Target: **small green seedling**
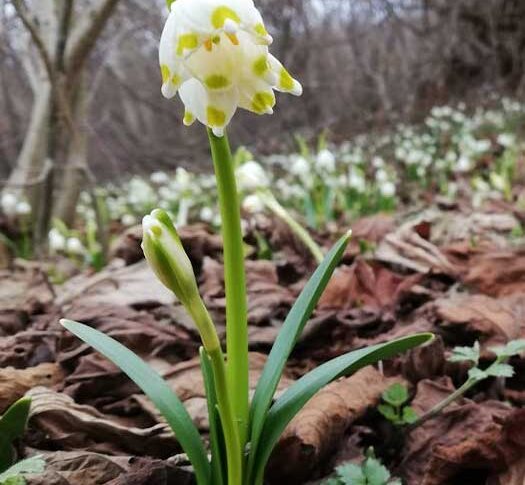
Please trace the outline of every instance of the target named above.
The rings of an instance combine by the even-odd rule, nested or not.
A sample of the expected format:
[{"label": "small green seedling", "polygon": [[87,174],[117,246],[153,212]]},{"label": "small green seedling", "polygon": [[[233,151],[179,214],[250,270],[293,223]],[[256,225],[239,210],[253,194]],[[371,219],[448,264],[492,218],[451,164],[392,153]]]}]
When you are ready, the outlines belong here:
[{"label": "small green seedling", "polygon": [[336,468],[336,476],[323,482],[323,485],[401,485],[400,479],[392,479],[389,471],[375,456],[373,448],[368,448],[365,460],[359,465],[351,463],[344,464]]},{"label": "small green seedling", "polygon": [[447,359],[451,362],[469,362],[475,365],[468,371],[468,377],[463,385],[416,420],[410,425],[410,429],[414,429],[437,415],[450,404],[455,401],[469,390],[480,382],[490,377],[503,378],[513,377],[514,373],[513,367],[507,363],[508,359],[525,351],[525,339],[509,341],[506,345],[497,347],[491,347],[490,350],[497,356],[493,363],[484,369],[479,368],[480,350],[479,342],[476,341],[472,347],[455,347],[452,351],[452,355]]},{"label": "small green seedling", "polygon": [[417,420],[418,416],[412,407],[405,405],[409,399],[408,389],[403,385],[399,383],[395,383],[384,391],[382,395],[383,403],[378,406],[378,410],[384,417],[397,426],[411,424]]},{"label": "small green seedling", "polygon": [[12,404],[0,419],[0,485],[24,485],[26,482],[23,476],[26,473],[37,473],[43,471],[44,467],[44,460],[39,456],[32,457],[15,463],[16,455],[13,442],[22,436],[25,430],[29,414],[31,402],[31,398],[22,398]]}]

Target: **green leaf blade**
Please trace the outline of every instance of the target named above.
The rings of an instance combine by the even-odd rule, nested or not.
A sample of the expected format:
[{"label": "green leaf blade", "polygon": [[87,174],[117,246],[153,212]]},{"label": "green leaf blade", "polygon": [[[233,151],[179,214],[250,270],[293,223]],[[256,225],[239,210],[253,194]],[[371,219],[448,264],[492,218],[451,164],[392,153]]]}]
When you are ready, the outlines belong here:
[{"label": "green leaf blade", "polygon": [[429,341],[433,338],[433,334],[423,333],[402,338],[389,342],[354,351],[336,358],[318,367],[294,383],[275,403],[270,410],[266,419],[255,459],[254,470],[254,483],[261,483],[266,464],[275,445],[286,426],[312,396],[326,385],[339,377],[348,375],[367,365],[392,357],[397,354]]},{"label": "green leaf blade", "polygon": [[257,448],[265,417],[270,405],[287,360],[301,332],[316,306],[348,243],[350,236],[348,233],[338,241],[326,256],[321,264],[314,273],[294,304],[283,325],[272,348],[257,385],[250,409],[251,435],[251,447],[250,464]]},{"label": "green leaf blade", "polygon": [[210,466],[205,449],[198,431],[183,404],[158,373],[154,370],[135,354],[117,341],[93,328],[83,324],[69,320],[61,320],[61,324],[69,331],[88,344],[120,368],[149,397],[166,420],[174,432],[177,439],[194,467],[198,483],[209,483],[210,471]]}]

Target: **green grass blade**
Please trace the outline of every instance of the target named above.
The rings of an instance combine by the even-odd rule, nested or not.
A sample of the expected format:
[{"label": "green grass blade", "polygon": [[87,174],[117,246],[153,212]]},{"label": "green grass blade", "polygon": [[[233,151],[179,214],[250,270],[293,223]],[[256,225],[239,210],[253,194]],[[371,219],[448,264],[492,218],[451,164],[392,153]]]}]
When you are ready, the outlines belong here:
[{"label": "green grass blade", "polygon": [[202,372],[203,376],[206,395],[209,420],[209,433],[210,445],[212,457],[211,461],[212,481],[212,485],[222,485],[225,483],[224,478],[226,469],[224,465],[224,441],[222,433],[222,427],[218,410],[218,403],[216,394],[212,368],[209,357],[202,346],[199,351]]},{"label": "green grass blade", "polygon": [[338,241],[326,256],[314,273],[295,302],[282,327],[273,346],[258,382],[252,402],[250,412],[251,433],[250,438],[250,458],[248,466],[250,470],[259,441],[265,418],[287,360],[298,338],[316,306],[348,243],[350,237],[348,233]]},{"label": "green grass blade", "polygon": [[61,324],[69,331],[88,344],[115,364],[148,396],[167,421],[194,468],[199,485],[208,485],[211,471],[206,451],[199,433],[186,409],[182,403],[165,382],[160,375],[135,354],[117,341],[93,328],[80,323],[68,320],[61,320]]},{"label": "green grass blade", "polygon": [[311,397],[326,385],[339,377],[353,373],[361,368],[376,362],[390,357],[426,342],[433,338],[433,334],[425,333],[401,338],[393,341],[357,350],[336,358],[318,367],[297,381],[277,400],[268,413],[264,426],[251,475],[254,479],[249,482],[257,485],[263,482],[264,469],[272,451],[284,429],[294,416],[298,413]]}]

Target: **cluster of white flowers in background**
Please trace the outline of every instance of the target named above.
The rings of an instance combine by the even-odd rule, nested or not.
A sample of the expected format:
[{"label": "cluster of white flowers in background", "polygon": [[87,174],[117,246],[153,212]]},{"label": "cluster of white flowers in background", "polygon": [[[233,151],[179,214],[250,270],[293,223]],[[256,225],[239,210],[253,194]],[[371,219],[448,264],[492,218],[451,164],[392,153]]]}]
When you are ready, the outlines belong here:
[{"label": "cluster of white flowers in background", "polygon": [[31,214],[31,206],[25,199],[18,196],[13,193],[9,192],[3,192],[0,201],[0,205],[2,213],[9,217],[22,217],[27,216]]},{"label": "cluster of white flowers in background", "polygon": [[[337,146],[328,144],[321,136],[317,149],[311,149],[306,142],[299,140],[299,152],[288,154],[278,153],[256,159],[244,149],[236,171],[246,216],[265,210],[256,193],[258,189],[269,189],[282,204],[304,218],[311,227],[319,227],[333,220],[350,219],[361,215],[394,208],[402,195],[407,200],[412,200],[419,193],[430,190],[451,197],[457,196],[462,187],[468,186],[473,204],[479,204],[489,197],[507,197],[511,189],[513,168],[519,155],[525,149],[522,143],[525,114],[525,104],[504,98],[497,108],[468,111],[464,105],[435,107],[419,126],[400,125],[391,133],[358,136]],[[179,167],[174,173],[155,172],[148,178],[134,177],[120,186],[111,185],[99,189],[101,197],[106,203],[109,218],[126,226],[136,225],[143,215],[158,206],[168,211],[180,225],[198,221],[219,225],[214,177],[210,174],[193,173]],[[83,218],[95,219],[90,198],[84,195],[78,211]]]}]

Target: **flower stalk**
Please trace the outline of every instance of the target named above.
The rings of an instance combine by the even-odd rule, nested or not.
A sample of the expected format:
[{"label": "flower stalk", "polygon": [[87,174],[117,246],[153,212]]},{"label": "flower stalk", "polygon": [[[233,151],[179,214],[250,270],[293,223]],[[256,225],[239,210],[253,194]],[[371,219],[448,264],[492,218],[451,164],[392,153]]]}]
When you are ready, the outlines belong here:
[{"label": "flower stalk", "polygon": [[324,258],[324,254],[319,246],[310,235],[289,213],[278,201],[272,193],[268,190],[262,190],[257,193],[262,203],[272,212],[289,226],[292,231],[308,249],[315,259],[316,263],[320,264]]},{"label": "flower stalk", "polygon": [[226,349],[227,361],[227,382],[232,398],[235,417],[239,431],[240,441],[243,448],[246,442],[249,410],[249,379],[246,283],[244,263],[244,245],[241,226],[241,216],[232,156],[227,136],[218,137],[208,128],[209,140],[217,182],[221,219],[223,243],[226,307],[227,345]]}]

